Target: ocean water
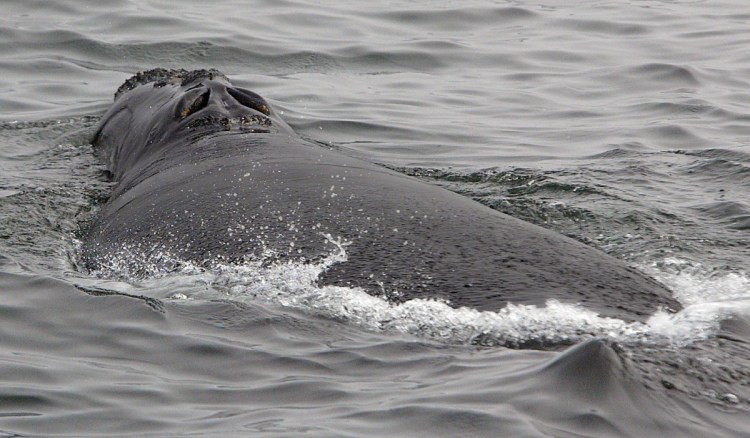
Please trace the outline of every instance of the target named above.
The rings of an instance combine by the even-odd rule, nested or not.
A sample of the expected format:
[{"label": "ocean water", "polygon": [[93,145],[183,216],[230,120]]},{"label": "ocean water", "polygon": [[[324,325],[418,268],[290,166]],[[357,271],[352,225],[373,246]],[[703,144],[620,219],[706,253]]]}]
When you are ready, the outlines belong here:
[{"label": "ocean water", "polygon": [[[447,2],[161,1],[3,0],[0,22],[0,416],[0,436],[634,436],[750,436],[750,64],[750,11],[745,1],[606,1],[584,2],[478,1]],[[112,190],[88,142],[119,84],[136,72],[152,68],[219,68],[238,85],[262,94],[302,137],[457,192],[498,210],[577,239],[621,259],[667,285],[685,308],[675,315],[657,311],[645,324],[601,317],[583,307],[550,302],[543,308],[511,304],[500,312],[479,312],[425,300],[393,305],[355,289],[312,286],[313,281],[340,253],[318,264],[229,266],[168,272],[156,265],[147,277],[90,275],[77,265],[78,231]]]}]

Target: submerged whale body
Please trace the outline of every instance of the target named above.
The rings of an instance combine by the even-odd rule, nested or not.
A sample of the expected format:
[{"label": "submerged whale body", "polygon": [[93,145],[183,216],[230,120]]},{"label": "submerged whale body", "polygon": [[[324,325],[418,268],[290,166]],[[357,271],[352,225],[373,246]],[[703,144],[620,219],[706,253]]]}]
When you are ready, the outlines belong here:
[{"label": "submerged whale body", "polygon": [[131,270],[163,259],[165,253],[175,260],[204,265],[215,263],[241,263],[251,260],[321,260],[337,249],[337,241],[345,244],[346,260],[332,265],[318,278],[319,284],[358,287],[396,302],[416,298],[441,298],[454,307],[466,306],[495,312],[509,303],[542,305],[549,299],[580,304],[603,315],[641,321],[660,307],[677,310],[680,306],[665,287],[610,256],[571,239],[498,212],[462,196],[390,170],[311,143],[298,137],[277,115],[261,95],[235,86],[217,70],[190,71],[157,69],[135,75],[118,89],[114,103],[104,116],[93,142],[117,185],[85,233],[81,259],[92,272],[127,253]]}]

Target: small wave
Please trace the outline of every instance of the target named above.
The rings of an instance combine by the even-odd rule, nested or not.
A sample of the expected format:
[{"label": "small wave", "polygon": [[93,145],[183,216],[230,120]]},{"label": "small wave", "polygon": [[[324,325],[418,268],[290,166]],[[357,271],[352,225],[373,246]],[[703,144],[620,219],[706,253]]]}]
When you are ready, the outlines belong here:
[{"label": "small wave", "polygon": [[671,64],[657,63],[650,63],[634,67],[629,71],[636,77],[653,81],[664,81],[673,84],[678,83],[687,86],[694,86],[700,84],[695,74],[692,70],[692,68],[684,66]]},{"label": "small wave", "polygon": [[695,151],[680,150],[673,153],[700,157],[702,158],[719,159],[729,161],[750,162],[750,154],[741,150],[731,149],[712,148],[708,149],[703,149]]},{"label": "small wave", "polygon": [[558,20],[555,25],[565,28],[571,29],[578,32],[587,32],[608,35],[633,36],[637,36],[649,34],[652,31],[646,26],[634,23],[620,22],[605,20],[579,19],[568,18],[563,20]]},{"label": "small wave", "polygon": [[474,31],[479,27],[490,26],[509,25],[521,22],[527,22],[539,18],[538,14],[525,8],[517,7],[475,8],[467,7],[434,11],[416,10],[407,10],[380,12],[373,15],[387,22],[400,24],[412,27],[417,26],[424,29],[437,29],[441,31],[449,30],[455,32],[470,30]]}]

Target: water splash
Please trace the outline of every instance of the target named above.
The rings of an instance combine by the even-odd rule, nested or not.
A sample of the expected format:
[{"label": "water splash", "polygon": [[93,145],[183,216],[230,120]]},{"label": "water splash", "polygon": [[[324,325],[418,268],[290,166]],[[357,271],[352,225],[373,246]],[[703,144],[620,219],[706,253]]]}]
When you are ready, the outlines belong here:
[{"label": "water splash", "polygon": [[[742,308],[750,310],[746,287],[736,287],[735,282],[743,286],[749,283],[748,277],[725,277],[727,293],[721,297],[732,296],[732,300],[717,301],[718,294],[697,299],[699,289],[717,284],[716,280],[684,273],[670,279],[665,271],[656,271],[660,279],[677,290],[676,295],[686,307],[675,315],[659,310],[645,322],[629,322],[600,315],[579,305],[550,300],[543,306],[509,304],[504,308],[494,312],[465,308],[454,308],[442,300],[415,299],[402,303],[391,303],[384,297],[370,295],[362,289],[336,286],[317,286],[316,279],[331,265],[347,261],[346,242],[327,235],[326,239],[336,247],[330,255],[316,262],[291,261],[266,263],[262,260],[254,260],[241,264],[214,263],[206,267],[178,260],[166,252],[151,249],[149,257],[137,257],[135,248],[125,248],[95,275],[109,278],[116,272],[120,278],[133,280],[136,272],[141,287],[148,289],[164,289],[156,286],[168,277],[171,287],[180,290],[168,298],[178,300],[228,299],[248,303],[259,302],[300,310],[312,315],[344,321],[374,331],[398,332],[455,344],[500,345],[517,348],[567,345],[593,338],[603,338],[622,343],[682,346],[710,337],[718,331],[720,322]],[[138,269],[133,269],[133,260],[143,261]],[[739,299],[745,307],[737,305]]]}]

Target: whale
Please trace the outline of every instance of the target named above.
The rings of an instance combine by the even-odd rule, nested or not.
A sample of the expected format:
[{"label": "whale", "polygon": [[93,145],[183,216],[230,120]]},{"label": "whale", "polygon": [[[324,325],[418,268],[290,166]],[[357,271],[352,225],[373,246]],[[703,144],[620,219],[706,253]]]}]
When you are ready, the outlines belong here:
[{"label": "whale", "polygon": [[657,310],[677,311],[682,307],[664,285],[602,251],[552,231],[499,212],[469,198],[324,145],[299,137],[261,95],[235,85],[218,70],[155,69],[135,74],[117,89],[113,104],[102,117],[91,143],[114,184],[110,195],[82,231],[81,260],[88,272],[100,272],[116,260],[130,272],[145,272],[152,264],[187,263],[204,268],[224,264],[299,262],[319,262],[341,248],[347,256],[329,266],[316,279],[317,285],[358,288],[398,304],[415,298],[440,300],[454,307],[468,307],[483,311],[499,311],[510,304],[543,306],[550,300],[579,305],[603,316],[643,322]]}]

